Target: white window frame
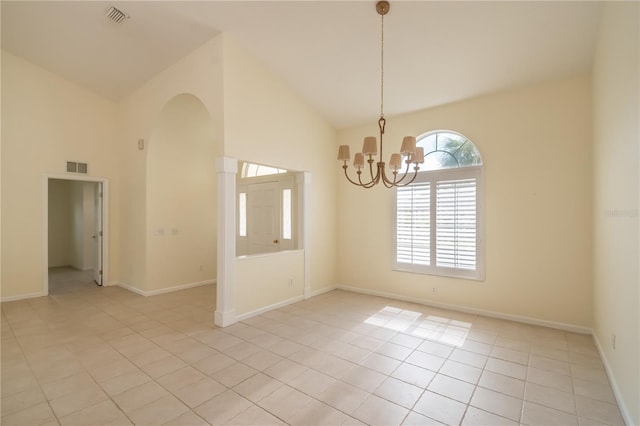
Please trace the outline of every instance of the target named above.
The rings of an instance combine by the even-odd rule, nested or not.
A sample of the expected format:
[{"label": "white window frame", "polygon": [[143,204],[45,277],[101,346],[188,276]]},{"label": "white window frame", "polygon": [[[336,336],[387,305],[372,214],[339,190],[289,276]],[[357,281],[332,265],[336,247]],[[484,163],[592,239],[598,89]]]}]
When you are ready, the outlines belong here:
[{"label": "white window frame", "polygon": [[247,238],[247,193],[246,188],[245,190],[238,192],[238,209],[237,207],[238,215],[238,228],[237,237]]},{"label": "white window frame", "polygon": [[282,240],[293,240],[293,192],[292,188],[280,188],[281,202],[281,219],[282,223],[281,228],[281,236]]},{"label": "white window frame", "polygon": [[[398,271],[448,277],[469,279],[483,281],[485,272],[484,223],[484,199],[483,166],[468,166],[466,167],[434,170],[419,172],[414,183],[430,182],[430,188],[430,262],[428,266],[409,263],[401,263],[397,261],[397,190],[394,198],[393,231],[392,269]],[[463,179],[476,178],[476,269],[472,270],[437,266],[436,259],[436,186],[437,182]]]}]

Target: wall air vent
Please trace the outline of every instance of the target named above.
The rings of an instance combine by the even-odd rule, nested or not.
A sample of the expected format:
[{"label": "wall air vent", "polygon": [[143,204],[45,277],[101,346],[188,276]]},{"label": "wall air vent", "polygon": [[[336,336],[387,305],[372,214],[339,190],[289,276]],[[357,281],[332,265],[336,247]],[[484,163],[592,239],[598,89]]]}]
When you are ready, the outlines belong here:
[{"label": "wall air vent", "polygon": [[87,163],[75,162],[67,161],[66,166],[66,168],[67,172],[74,173],[78,173],[87,174],[88,172],[88,165]]},{"label": "wall air vent", "polygon": [[113,6],[111,6],[106,10],[105,14],[106,16],[109,20],[119,24],[123,23],[125,20],[129,18],[129,17],[126,13],[119,9]]}]

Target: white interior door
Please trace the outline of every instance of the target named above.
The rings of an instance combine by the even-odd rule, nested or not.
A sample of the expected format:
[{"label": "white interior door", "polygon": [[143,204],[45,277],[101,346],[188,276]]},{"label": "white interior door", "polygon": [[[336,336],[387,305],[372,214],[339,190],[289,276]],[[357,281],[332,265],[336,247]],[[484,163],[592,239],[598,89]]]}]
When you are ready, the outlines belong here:
[{"label": "white interior door", "polygon": [[93,261],[94,271],[93,276],[96,283],[101,286],[103,283],[103,255],[102,251],[103,245],[102,243],[103,239],[103,220],[102,216],[103,208],[103,183],[97,183],[94,194],[94,200],[95,212],[94,216],[95,220],[94,233],[93,237],[94,243],[94,263]]},{"label": "white interior door", "polygon": [[280,215],[279,208],[278,186],[276,182],[248,184],[247,199],[247,237],[249,254],[265,253],[278,251],[279,245],[280,224],[279,219]]}]

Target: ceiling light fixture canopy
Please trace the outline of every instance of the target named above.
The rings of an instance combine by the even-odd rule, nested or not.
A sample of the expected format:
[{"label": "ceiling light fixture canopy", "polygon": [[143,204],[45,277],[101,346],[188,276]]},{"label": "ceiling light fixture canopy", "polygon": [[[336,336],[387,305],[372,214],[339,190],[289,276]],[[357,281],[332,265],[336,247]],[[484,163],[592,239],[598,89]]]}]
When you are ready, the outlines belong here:
[{"label": "ceiling light fixture canopy", "polygon": [[[390,158],[389,167],[392,172],[392,177],[387,177],[383,157],[383,137],[385,130],[386,120],[384,116],[384,17],[390,10],[390,2],[382,0],[376,4],[376,11],[381,17],[381,63],[380,74],[381,78],[380,91],[380,114],[378,122],[380,142],[378,151],[376,136],[365,137],[362,151],[354,154],[353,165],[356,169],[357,179],[352,179],[348,173],[348,162],[351,158],[349,145],[340,145],[338,152],[338,160],[343,162],[343,168],[345,176],[350,183],[365,188],[371,188],[380,183],[388,188],[408,185],[414,181],[420,168],[420,164],[424,163],[424,149],[416,146],[416,139],[413,135],[404,137],[399,153],[393,153]],[[363,181],[362,171],[365,167],[365,157],[368,164],[370,178]],[[379,155],[379,159],[375,173],[373,165],[375,155]],[[403,158],[406,165],[404,172],[399,176],[402,166]],[[408,171],[413,164],[413,172]]]}]

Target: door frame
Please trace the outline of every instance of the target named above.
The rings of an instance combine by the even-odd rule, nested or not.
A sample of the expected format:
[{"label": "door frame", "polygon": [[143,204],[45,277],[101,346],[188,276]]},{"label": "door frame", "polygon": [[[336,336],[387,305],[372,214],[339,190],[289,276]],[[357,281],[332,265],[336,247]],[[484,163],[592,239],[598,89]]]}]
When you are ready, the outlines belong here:
[{"label": "door frame", "polygon": [[94,185],[93,204],[94,208],[93,212],[94,216],[93,224],[93,252],[93,263],[94,269],[93,274],[93,278],[96,284],[102,287],[104,283],[103,276],[103,256],[104,248],[102,244],[104,236],[103,227],[103,204],[104,190],[102,182],[96,182]]},{"label": "door frame", "polygon": [[102,244],[102,268],[103,272],[102,279],[103,285],[108,285],[109,281],[109,218],[108,214],[109,210],[109,179],[105,178],[82,175],[60,174],[47,173],[43,177],[43,256],[43,270],[42,295],[47,297],[49,293],[48,260],[48,244],[49,240],[48,235],[49,205],[48,201],[49,181],[52,179],[96,183],[101,183],[103,196],[102,201],[102,227],[103,231]]}]

